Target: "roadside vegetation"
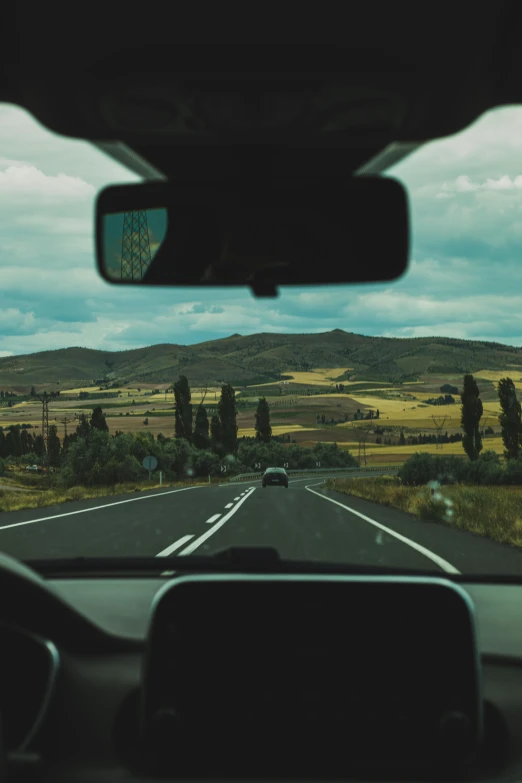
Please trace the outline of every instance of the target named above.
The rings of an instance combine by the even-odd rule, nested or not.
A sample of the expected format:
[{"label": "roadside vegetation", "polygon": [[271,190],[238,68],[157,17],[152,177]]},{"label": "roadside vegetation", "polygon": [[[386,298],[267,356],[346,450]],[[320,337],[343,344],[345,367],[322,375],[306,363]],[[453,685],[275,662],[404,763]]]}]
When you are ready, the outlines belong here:
[{"label": "roadside vegetation", "polygon": [[[21,492],[14,492],[0,485],[0,512],[5,512],[29,509],[43,508],[75,501],[106,497],[116,495],[125,495],[133,492],[137,493],[160,489],[159,481],[138,481],[109,485],[89,486],[77,485],[68,489],[52,488],[31,493]],[[163,482],[163,489],[192,486],[208,486],[208,480],[198,479],[188,479],[183,481],[171,481]],[[211,479],[211,483],[216,483],[220,479]]]},{"label": "roadside vegetation", "polygon": [[503,461],[494,452],[486,452],[475,460],[465,461],[455,457],[437,457],[423,453],[415,455],[400,468],[397,476],[391,477],[341,479],[326,482],[327,488],[399,509],[414,515],[421,521],[437,522],[515,546],[522,547],[522,458]]}]

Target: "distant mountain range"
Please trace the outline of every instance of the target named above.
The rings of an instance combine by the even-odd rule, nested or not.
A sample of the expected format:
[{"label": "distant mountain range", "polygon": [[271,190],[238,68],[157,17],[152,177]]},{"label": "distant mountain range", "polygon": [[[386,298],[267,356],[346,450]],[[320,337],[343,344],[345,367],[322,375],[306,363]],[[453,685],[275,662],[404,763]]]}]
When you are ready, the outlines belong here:
[{"label": "distant mountain range", "polygon": [[482,370],[510,370],[516,377],[522,376],[522,349],[495,343],[436,337],[410,338],[403,339],[365,336],[338,330],[316,334],[258,334],[247,336],[235,334],[227,338],[187,346],[171,344],[163,344],[125,351],[109,352],[77,347],[10,357],[0,358],[0,388],[22,392],[34,385],[50,385],[59,382],[62,387],[81,382],[90,382],[107,376],[121,383],[170,383],[181,374],[187,375],[192,384],[212,384],[227,382],[237,385],[261,383],[279,379],[280,375],[290,371],[306,371],[315,368],[353,368],[338,379],[405,383],[420,379],[428,380]]}]

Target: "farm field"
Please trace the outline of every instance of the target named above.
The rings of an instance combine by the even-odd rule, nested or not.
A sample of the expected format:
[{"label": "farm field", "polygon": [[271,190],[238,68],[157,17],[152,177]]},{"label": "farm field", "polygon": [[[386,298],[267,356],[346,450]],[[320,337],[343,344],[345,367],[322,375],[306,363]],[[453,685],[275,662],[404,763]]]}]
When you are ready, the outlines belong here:
[{"label": "farm field", "polygon": [[[335,385],[335,380],[352,369],[345,366],[337,366],[328,369],[318,368],[304,372],[288,371],[281,375],[293,376],[291,380],[235,387],[238,403],[238,437],[254,437],[255,405],[262,394],[270,405],[273,436],[290,436],[290,441],[305,446],[313,446],[319,442],[336,443],[357,455],[362,430],[369,430],[366,436],[366,456],[368,464],[390,465],[399,464],[417,451],[445,454],[464,454],[461,442],[447,443],[440,450],[433,444],[398,446],[401,430],[405,437],[436,434],[435,416],[442,428],[441,432],[451,435],[461,431],[460,419],[461,411],[460,398],[454,394],[455,404],[440,406],[429,405],[426,401],[441,394],[440,387],[446,383],[460,387],[463,377],[455,374],[437,375],[425,373],[420,380],[399,384],[388,384],[376,381],[343,381],[345,392],[324,393],[325,387]],[[129,385],[111,389],[110,393],[118,392],[119,396],[65,400],[58,398],[49,404],[49,423],[57,425],[59,436],[63,436],[65,418],[69,433],[75,429],[77,416],[83,413],[89,417],[93,407],[98,406],[104,411],[110,432],[142,432],[172,436],[174,431],[174,397],[171,383],[140,383],[133,381]],[[484,438],[484,449],[491,449],[501,454],[503,450],[498,420],[499,408],[495,384],[510,371],[482,370],[477,374],[484,411],[481,428],[492,427],[495,434]],[[38,433],[41,426],[41,404],[35,401],[25,401],[0,410],[0,426],[5,428],[12,424],[29,425]],[[191,390],[194,410],[204,397],[209,417],[215,412],[219,399],[220,385],[206,387],[195,383]],[[104,391],[98,386],[76,386],[68,390],[63,383],[61,389],[64,396],[87,392],[100,394]],[[379,411],[379,417],[358,422],[353,419],[358,410],[362,416]],[[522,369],[518,366],[512,374],[517,387],[522,389]]]}]

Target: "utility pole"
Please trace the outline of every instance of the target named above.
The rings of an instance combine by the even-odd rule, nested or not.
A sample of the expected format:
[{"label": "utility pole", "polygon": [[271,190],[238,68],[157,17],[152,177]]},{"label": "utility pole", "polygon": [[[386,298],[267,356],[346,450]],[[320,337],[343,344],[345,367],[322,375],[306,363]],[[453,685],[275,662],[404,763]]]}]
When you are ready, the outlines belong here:
[{"label": "utility pole", "polygon": [[445,423],[449,418],[446,416],[432,416],[436,430],[437,434],[436,439],[436,450],[443,449],[443,445],[441,439],[442,429]]},{"label": "utility pole", "polygon": [[49,402],[57,395],[54,393],[43,392],[43,394],[35,394],[36,398],[42,403],[42,436],[44,447],[44,453],[43,457],[44,461],[44,465],[47,469],[49,487],[50,485],[50,463],[48,447],[49,427]]},{"label": "utility pole", "polygon": [[75,417],[68,419],[64,415],[64,419],[57,419],[55,420],[64,425],[64,441],[66,437],[67,439],[67,433],[68,435],[67,428],[67,424],[72,421],[74,421]]},{"label": "utility pole", "polygon": [[366,442],[368,441],[370,426],[369,425],[357,426],[354,420],[352,423],[352,429],[358,442],[358,460],[360,466],[367,466]]}]

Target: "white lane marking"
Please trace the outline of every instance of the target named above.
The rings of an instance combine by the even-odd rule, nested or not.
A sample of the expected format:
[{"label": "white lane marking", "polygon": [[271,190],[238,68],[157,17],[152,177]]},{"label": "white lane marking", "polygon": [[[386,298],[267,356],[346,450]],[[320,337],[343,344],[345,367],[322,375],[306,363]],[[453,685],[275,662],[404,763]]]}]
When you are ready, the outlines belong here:
[{"label": "white lane marking", "polygon": [[188,541],[194,537],[193,533],[192,535],[186,535],[181,538],[172,544],[168,547],[157,554],[156,557],[167,556],[184,545]]},{"label": "white lane marking", "polygon": [[0,531],[21,526],[49,520],[104,509],[122,504],[160,497],[184,491],[191,490],[202,489],[209,485],[204,485],[196,487],[186,487],[175,490],[171,490],[153,495],[147,495],[93,507],[64,513],[26,521],[0,526]]},{"label": "white lane marking", "polygon": [[226,523],[255,490],[253,486],[248,493],[225,515],[205,533],[190,543],[188,547],[187,547],[178,554],[182,555],[188,555],[190,554]]},{"label": "white lane marking", "polygon": [[207,520],[206,519],[206,524],[211,524],[215,522],[221,515],[220,513],[214,515]]},{"label": "white lane marking", "polygon": [[238,501],[240,498],[240,496],[237,497],[236,498],[235,496],[234,501]]},{"label": "white lane marking", "polygon": [[460,574],[460,571],[447,561],[437,555],[421,545],[374,520],[365,515],[334,499],[326,496],[314,490],[307,486],[306,489],[316,495],[324,499],[337,505],[399,540],[409,546],[435,563],[443,570],[449,573]]},{"label": "white lane marking", "polygon": [[229,503],[225,505],[225,509],[226,507],[227,509],[232,507],[233,505],[233,503]]}]

